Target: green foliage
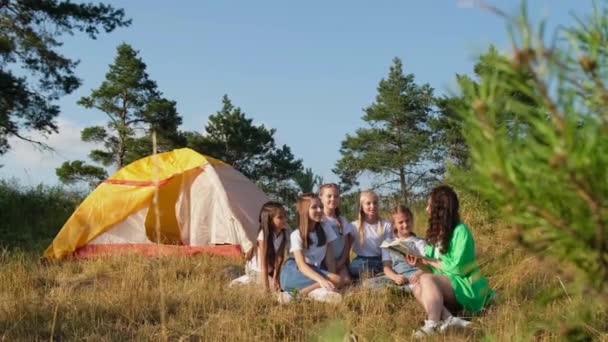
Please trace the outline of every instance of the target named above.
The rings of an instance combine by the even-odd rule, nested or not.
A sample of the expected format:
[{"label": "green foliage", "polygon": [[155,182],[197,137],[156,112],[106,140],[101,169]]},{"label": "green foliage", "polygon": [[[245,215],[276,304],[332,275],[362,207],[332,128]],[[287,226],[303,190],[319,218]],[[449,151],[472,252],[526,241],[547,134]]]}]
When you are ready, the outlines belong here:
[{"label": "green foliage", "polygon": [[320,326],[315,334],[311,339],[311,341],[319,342],[328,341],[350,341],[349,338],[355,339],[354,335],[349,335],[346,325],[342,320],[338,319],[334,319]]},{"label": "green foliage", "polygon": [[302,172],[302,161],[295,158],[290,149],[287,145],[277,146],[274,137],[276,130],[267,128],[263,125],[254,125],[252,119],[246,117],[245,113],[238,107],[234,107],[228,96],[224,95],[222,100],[223,108],[215,114],[210,115],[205,130],[205,134],[194,132],[185,132],[189,147],[201,153],[221,160],[231,165],[272,195],[280,197],[292,196],[295,191],[289,182],[291,178]]},{"label": "green foliage", "polygon": [[[430,125],[433,131],[433,140],[437,159],[443,160],[465,169],[470,168],[469,152],[465,137],[463,135],[463,119],[460,114],[461,108],[466,107],[466,99],[459,93],[458,95],[446,96],[436,99],[437,113],[438,115],[431,120]],[[478,61],[474,67],[476,78],[511,77],[513,82],[524,84],[530,80],[531,75],[525,72],[515,75],[506,75],[497,65],[510,63],[508,58],[498,52],[494,46],[490,45],[487,52],[479,57]],[[505,129],[509,138],[514,139],[527,130],[527,124],[526,119],[518,116],[518,112],[505,105],[505,109],[496,115],[496,125]],[[494,97],[497,101],[513,98],[517,98],[519,102],[527,105],[534,106],[535,100],[519,89],[497,88]],[[472,89],[477,90],[479,86],[473,79],[466,75],[456,74],[458,84],[466,84]]]},{"label": "green foliage", "polygon": [[469,163],[469,154],[465,139],[462,133],[462,125],[461,118],[457,112],[457,108],[461,107],[462,98],[458,96],[449,97],[445,96],[440,98],[436,99],[436,103],[438,115],[430,121],[430,126],[433,132],[433,142],[436,149],[437,157],[454,164],[462,168],[466,168]]},{"label": "green foliage", "polygon": [[[177,129],[182,120],[177,111],[175,102],[163,98],[155,82],[151,80],[146,72],[146,66],[133,48],[127,44],[120,44],[117,49],[117,55],[105,79],[98,89],[94,89],[89,96],[81,98],[79,103],[87,108],[94,108],[106,114],[109,120],[106,126],[86,127],[81,133],[81,139],[86,142],[92,142],[101,145],[104,149],[96,149],[90,152],[89,157],[94,161],[107,167],[112,165],[119,168],[133,161],[151,154],[153,149],[150,134],[153,130],[157,134],[158,140],[157,151],[163,152],[185,145],[185,138],[180,135]],[[78,161],[73,163],[66,162],[56,171],[62,182],[71,183],[84,180],[91,184],[105,172],[101,168],[83,164],[83,162]]]},{"label": "green foliage", "polygon": [[350,221],[356,220],[358,216],[359,198],[360,193],[356,192],[352,192],[348,193],[341,193],[340,200],[340,208],[341,214],[345,217]]},{"label": "green foliage", "polygon": [[608,290],[608,180],[605,173],[608,168],[608,90],[605,86],[608,74],[608,34],[607,11],[595,8],[592,16],[580,21],[577,26],[558,31],[563,44],[547,46],[543,39],[544,23],[536,31],[529,22],[524,8],[522,15],[509,19],[514,50],[512,58],[488,54],[481,59],[489,68],[478,72],[479,81],[460,79],[464,100],[460,111],[464,119],[463,128],[470,151],[475,182],[470,185],[501,208],[504,216],[517,227],[519,240],[531,250],[542,255],[551,255],[571,263],[584,272],[586,284],[604,291]]},{"label": "green foliage", "polygon": [[65,184],[73,184],[81,182],[87,184],[92,188],[96,187],[96,186],[109,176],[108,175],[104,168],[86,164],[82,161],[77,160],[72,162],[67,161],[63,163],[61,167],[56,169],[56,174],[61,182]]},{"label": "green foliage", "polygon": [[319,176],[314,174],[313,170],[310,168],[306,168],[305,170],[300,172],[293,177],[294,181],[298,187],[301,193],[309,193],[313,192],[323,183],[323,179]]},{"label": "green foliage", "polygon": [[342,155],[334,170],[340,177],[345,189],[358,184],[357,180],[365,171],[384,178],[385,183],[380,185],[398,191],[405,202],[411,200],[414,193],[418,191],[428,182],[434,179],[433,173],[429,172],[428,153],[431,147],[430,140],[429,120],[432,113],[433,89],[427,84],[420,86],[415,83],[413,74],[403,75],[401,59],[395,58],[389,71],[388,78],[380,80],[376,101],[365,109],[365,115],[361,118],[369,127],[358,129],[355,135],[347,135],[340,149]]},{"label": "green foliage", "polygon": [[[95,141],[104,145],[106,154],[94,152],[91,158],[98,157],[98,161],[105,165],[114,164],[119,168],[135,160],[145,156],[132,152],[132,147],[143,136],[154,130],[159,136],[171,139],[177,136],[177,129],[182,120],[176,110],[176,102],[164,99],[155,82],[151,80],[146,72],[146,65],[131,46],[124,43],[118,46],[115,60],[100,87],[93,90],[89,96],[81,98],[79,103],[86,108],[95,108],[105,113],[109,119],[106,130],[101,127],[93,127],[83,130],[82,137],[84,141]],[[112,159],[107,158],[108,154]]]},{"label": "green foliage", "polygon": [[[80,86],[81,82],[75,75],[74,70],[78,62],[60,54],[58,49],[62,44],[59,38],[64,34],[71,35],[75,32],[85,32],[90,38],[95,39],[101,29],[109,33],[116,28],[130,25],[131,21],[124,18],[124,11],[108,5],[84,3],[78,4],[69,1],[47,0],[32,1],[24,0],[0,0],[0,155],[9,150],[8,138],[12,136],[46,146],[40,142],[33,141],[23,135],[23,131],[32,129],[46,134],[57,133],[58,129],[54,120],[59,115],[59,107],[53,102],[62,96],[71,93]],[[11,70],[22,68],[29,74],[29,78],[17,76]]]},{"label": "green foliage", "polygon": [[41,185],[30,187],[21,186],[16,182],[0,180],[0,229],[0,246],[6,246],[30,248],[43,248],[53,239],[57,232],[76,208],[83,198],[81,193],[73,191],[67,191],[60,187],[49,187]]}]

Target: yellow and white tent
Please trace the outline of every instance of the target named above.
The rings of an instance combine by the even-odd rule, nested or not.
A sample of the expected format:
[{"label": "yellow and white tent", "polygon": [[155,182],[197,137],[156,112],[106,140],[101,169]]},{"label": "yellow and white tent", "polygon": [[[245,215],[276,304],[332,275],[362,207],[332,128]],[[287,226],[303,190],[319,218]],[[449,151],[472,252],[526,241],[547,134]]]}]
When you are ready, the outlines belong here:
[{"label": "yellow and white tent", "polygon": [[269,199],[257,186],[229,165],[219,160],[199,154],[192,150],[185,148],[147,157],[136,161],[119,170],[97,187],[81,204],[67,221],[44,254],[48,259],[59,259],[70,256],[79,257],[128,251],[150,254],[185,253],[191,254],[206,252],[227,255],[234,255],[251,248],[257,234],[259,209]]}]

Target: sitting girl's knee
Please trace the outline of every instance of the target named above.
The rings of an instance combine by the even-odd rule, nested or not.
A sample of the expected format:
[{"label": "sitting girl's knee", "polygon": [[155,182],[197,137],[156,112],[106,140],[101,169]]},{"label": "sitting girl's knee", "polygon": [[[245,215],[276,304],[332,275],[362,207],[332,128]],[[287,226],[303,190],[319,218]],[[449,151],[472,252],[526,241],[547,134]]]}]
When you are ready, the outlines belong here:
[{"label": "sitting girl's knee", "polygon": [[346,275],[347,276],[341,276],[340,279],[340,287],[345,286],[351,283],[352,282],[352,278],[350,276]]},{"label": "sitting girl's knee", "polygon": [[425,273],[419,276],[419,282],[424,283],[433,282],[433,274]]},{"label": "sitting girl's knee", "polygon": [[332,273],[328,273],[330,274],[327,274],[327,279],[331,282],[336,286],[337,286],[341,283],[342,279],[341,279],[340,275]]}]

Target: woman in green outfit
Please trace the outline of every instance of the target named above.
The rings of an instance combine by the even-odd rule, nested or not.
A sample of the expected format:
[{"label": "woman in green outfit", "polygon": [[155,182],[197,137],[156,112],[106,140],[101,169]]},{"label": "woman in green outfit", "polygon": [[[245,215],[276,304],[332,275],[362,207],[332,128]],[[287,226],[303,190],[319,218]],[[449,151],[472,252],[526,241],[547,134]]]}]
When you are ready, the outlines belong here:
[{"label": "woman in green outfit", "polygon": [[421,303],[425,310],[428,317],[423,327],[416,331],[415,335],[420,337],[432,334],[438,331],[442,332],[451,326],[467,327],[470,323],[451,314],[464,309],[473,313],[480,311],[484,306],[492,293],[485,278],[481,274],[476,263],[474,239],[468,227],[460,221],[459,212],[459,205],[457,195],[451,187],[444,185],[433,188],[428,201],[429,224],[426,234],[427,245],[425,249],[425,258],[416,258],[412,256],[405,256],[410,264],[429,269],[432,273],[420,271],[412,276],[409,281],[414,285],[412,291],[417,301]]}]

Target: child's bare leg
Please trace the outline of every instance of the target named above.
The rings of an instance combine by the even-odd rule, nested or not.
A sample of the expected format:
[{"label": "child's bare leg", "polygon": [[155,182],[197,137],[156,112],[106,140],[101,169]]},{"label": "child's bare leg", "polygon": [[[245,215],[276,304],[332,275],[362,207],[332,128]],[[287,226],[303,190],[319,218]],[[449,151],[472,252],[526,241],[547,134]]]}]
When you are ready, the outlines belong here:
[{"label": "child's bare leg", "polygon": [[[341,285],[342,280],[341,276],[333,273],[328,273],[326,276],[329,281],[333,284],[336,289],[340,287]],[[315,283],[308,286],[304,288],[299,291],[302,295],[307,295],[312,291],[321,287],[316,281]]]},{"label": "child's bare leg", "polygon": [[339,287],[343,286],[343,280],[341,275],[333,273],[328,273],[327,276],[328,280],[334,285],[336,289],[341,288]]},{"label": "child's bare leg", "polygon": [[343,287],[350,284],[352,281],[352,279],[346,267],[344,267],[340,269],[338,273],[341,279],[341,283],[340,287]]},{"label": "child's bare leg", "polygon": [[304,296],[308,295],[310,292],[321,287],[319,284],[319,283],[316,282],[312,284],[298,291],[298,292]]}]

